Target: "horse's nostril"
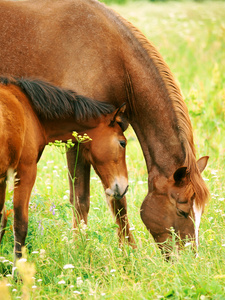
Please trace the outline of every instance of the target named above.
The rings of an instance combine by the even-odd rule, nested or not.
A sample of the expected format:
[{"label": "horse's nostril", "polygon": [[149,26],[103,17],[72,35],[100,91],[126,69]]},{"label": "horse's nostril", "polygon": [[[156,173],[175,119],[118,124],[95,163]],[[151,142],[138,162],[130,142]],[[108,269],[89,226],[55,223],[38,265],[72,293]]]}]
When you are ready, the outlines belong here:
[{"label": "horse's nostril", "polygon": [[118,200],[122,198],[121,197],[118,184],[116,184],[115,187],[114,194],[114,198]]},{"label": "horse's nostril", "polygon": [[105,192],[106,192],[106,195],[112,197],[117,200],[121,200],[119,199],[123,198],[127,191],[129,186],[127,185],[125,189],[123,188],[125,187],[121,187],[117,184],[115,184],[111,190],[111,188],[107,188]]},{"label": "horse's nostril", "polygon": [[121,195],[117,194],[114,194],[114,199],[119,200],[122,198]]},{"label": "horse's nostril", "polygon": [[123,198],[127,191],[129,186],[127,184],[127,186],[122,194],[121,194],[119,190],[119,187],[116,183],[115,193],[114,194],[114,198],[117,200],[121,200],[119,199]]}]

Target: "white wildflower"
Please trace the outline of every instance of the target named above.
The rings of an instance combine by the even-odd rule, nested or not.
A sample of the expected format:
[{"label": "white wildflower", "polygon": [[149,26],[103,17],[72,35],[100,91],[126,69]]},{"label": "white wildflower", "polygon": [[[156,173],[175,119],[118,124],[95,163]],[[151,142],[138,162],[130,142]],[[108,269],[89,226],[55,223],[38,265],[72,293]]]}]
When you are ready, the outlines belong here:
[{"label": "white wildflower", "polygon": [[216,175],[218,171],[219,170],[212,170],[211,173],[212,175]]},{"label": "white wildflower", "polygon": [[[209,179],[204,177],[203,178],[204,181],[209,181]],[[216,177],[218,176],[214,176],[212,177]]]},{"label": "white wildflower", "polygon": [[47,161],[47,164],[51,164],[55,162],[53,160],[51,161]]},{"label": "white wildflower", "polygon": [[68,264],[64,265],[63,269],[73,269],[75,267],[71,264]]},{"label": "white wildflower", "polygon": [[87,225],[83,219],[80,221],[80,230],[82,233],[86,233],[85,232],[87,229]]},{"label": "white wildflower", "polygon": [[43,259],[45,256],[45,252],[47,252],[43,249],[40,249],[40,257]]},{"label": "white wildflower", "polygon": [[26,258],[22,258],[18,260],[21,262],[27,262],[27,259]]},{"label": "white wildflower", "polygon": [[78,287],[82,285],[83,283],[83,279],[82,281],[81,277],[77,277],[77,285]]}]

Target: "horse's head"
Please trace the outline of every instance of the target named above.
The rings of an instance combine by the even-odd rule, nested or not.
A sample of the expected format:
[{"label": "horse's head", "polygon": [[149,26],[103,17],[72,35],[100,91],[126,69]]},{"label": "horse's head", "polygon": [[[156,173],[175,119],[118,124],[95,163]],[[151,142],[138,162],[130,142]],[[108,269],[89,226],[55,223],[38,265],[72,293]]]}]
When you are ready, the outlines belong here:
[{"label": "horse's head", "polygon": [[110,196],[116,199],[119,199],[123,197],[127,191],[128,187],[128,176],[126,164],[125,159],[125,150],[127,142],[123,132],[127,127],[127,124],[123,122],[122,117],[125,110],[125,104],[111,114],[105,115],[107,116],[102,116],[99,125],[95,128],[89,131],[88,134],[92,139],[92,143],[88,143],[88,147],[84,150],[84,154],[86,158],[92,165],[96,172],[99,176],[102,182],[107,196]]},{"label": "horse's head", "polygon": [[[167,252],[168,247],[168,243],[163,243],[171,239],[171,229],[173,228],[177,236],[179,236],[181,240],[185,240],[186,238],[194,240],[197,247],[198,243],[198,232],[202,210],[202,209],[197,206],[195,202],[195,190],[189,172],[187,171],[187,167],[180,167],[168,178],[161,175],[155,176],[152,180],[150,193],[148,194],[143,203],[141,209],[141,217],[145,225],[159,245],[159,247]],[[208,158],[206,155],[197,161],[197,166],[200,172],[204,170],[207,164]]]}]

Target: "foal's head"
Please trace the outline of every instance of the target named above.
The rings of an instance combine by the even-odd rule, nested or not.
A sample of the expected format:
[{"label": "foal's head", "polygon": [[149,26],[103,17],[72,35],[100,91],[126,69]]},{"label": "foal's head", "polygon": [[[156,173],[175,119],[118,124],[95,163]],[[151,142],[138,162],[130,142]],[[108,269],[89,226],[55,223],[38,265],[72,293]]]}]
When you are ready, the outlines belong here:
[{"label": "foal's head", "polygon": [[[196,198],[196,188],[193,184],[193,182],[187,167],[184,166],[179,168],[168,178],[162,175],[155,176],[152,181],[151,188],[151,192],[145,199],[141,208],[141,217],[148,230],[149,230],[161,249],[168,255],[171,248],[171,243],[167,241],[172,239],[172,233],[173,229],[177,236],[175,239],[180,249],[186,239],[193,240],[195,245],[198,246],[198,233],[201,215],[203,211],[201,207],[197,205]],[[198,174],[204,170],[207,164],[208,158],[206,155],[197,161]]]},{"label": "foal's head", "polygon": [[128,177],[125,159],[125,150],[127,142],[123,132],[127,127],[127,124],[123,123],[122,116],[125,110],[125,106],[124,105],[114,112],[101,117],[99,125],[95,128],[88,131],[87,133],[92,139],[91,143],[88,143],[84,145],[83,153],[85,157],[92,165],[102,182],[107,196],[110,196],[116,199],[121,199],[127,191],[128,187]]}]

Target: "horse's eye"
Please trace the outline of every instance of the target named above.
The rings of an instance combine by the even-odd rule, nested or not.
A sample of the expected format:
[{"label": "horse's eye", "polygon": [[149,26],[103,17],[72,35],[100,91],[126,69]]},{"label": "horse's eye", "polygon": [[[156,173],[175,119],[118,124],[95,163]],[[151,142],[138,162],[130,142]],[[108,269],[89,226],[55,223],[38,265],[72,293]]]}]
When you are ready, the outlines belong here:
[{"label": "horse's eye", "polygon": [[178,208],[177,207],[177,212],[178,216],[182,216],[186,218],[188,217],[189,213],[187,212],[185,212],[181,210]]},{"label": "horse's eye", "polygon": [[126,141],[124,140],[120,140],[119,142],[122,147],[125,148],[126,146]]}]

